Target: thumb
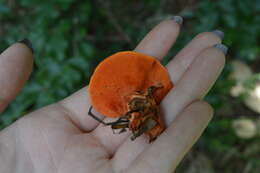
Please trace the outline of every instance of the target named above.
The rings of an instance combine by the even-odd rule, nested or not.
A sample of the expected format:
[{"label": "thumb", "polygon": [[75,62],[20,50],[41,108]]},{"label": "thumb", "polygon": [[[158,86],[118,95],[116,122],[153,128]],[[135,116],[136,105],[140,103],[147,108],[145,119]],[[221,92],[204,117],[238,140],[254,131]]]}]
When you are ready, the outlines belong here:
[{"label": "thumb", "polygon": [[32,70],[33,62],[33,50],[31,44],[31,43],[28,39],[24,39],[24,40],[14,44],[4,51],[0,56],[0,113],[6,108],[8,104],[12,101],[22,88],[27,80],[28,80],[30,74]]}]

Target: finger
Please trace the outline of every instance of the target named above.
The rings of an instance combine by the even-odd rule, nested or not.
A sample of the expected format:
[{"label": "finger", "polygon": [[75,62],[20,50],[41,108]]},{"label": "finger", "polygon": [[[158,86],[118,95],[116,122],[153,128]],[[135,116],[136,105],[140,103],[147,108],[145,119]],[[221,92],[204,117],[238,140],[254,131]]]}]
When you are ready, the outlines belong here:
[{"label": "finger", "polygon": [[[128,169],[128,173],[137,172],[162,172],[169,173],[173,172],[176,167],[191,147],[197,140],[204,130],[208,124],[213,115],[213,111],[211,107],[207,103],[199,101],[190,105],[184,110],[158,139],[147,148],[145,149],[143,153],[139,155],[137,159],[131,164],[131,168]],[[121,163],[125,160],[121,159]]]},{"label": "finger", "polygon": [[[156,27],[151,30],[139,44],[136,48],[135,51],[136,51],[161,59],[167,54],[172,45],[175,41],[179,33],[181,22],[182,24],[182,18],[178,16],[174,16],[171,20],[166,20],[157,25]],[[130,133],[128,132],[118,135],[114,135],[111,130],[111,126],[104,126],[103,124],[99,124],[99,126],[92,132],[103,144],[111,155],[115,152],[119,145],[128,137]],[[113,120],[107,117],[104,121],[108,122]]]},{"label": "finger", "polygon": [[[166,125],[168,126],[175,118],[184,108],[195,100],[201,99],[207,92],[211,87],[219,75],[224,65],[225,60],[224,55],[218,48],[212,47],[203,51],[195,60],[190,67],[183,76],[181,80],[177,83],[174,89],[170,91],[170,92],[163,101],[161,105]],[[129,156],[129,162],[134,159],[147,147],[148,143],[147,137],[144,135],[134,141],[126,140],[120,147],[117,151],[115,155],[115,160],[131,153],[131,156]]]},{"label": "finger", "polygon": [[165,117],[165,122],[168,123],[172,122],[176,115],[180,113],[183,109],[185,107],[193,101],[204,97],[213,85],[217,79],[221,72],[224,66],[225,62],[225,56],[227,49],[227,47],[221,44],[218,44],[214,46],[206,49],[199,54],[195,59],[183,76],[172,90],[168,94],[164,99],[162,103],[163,110],[162,110]]},{"label": "finger", "polygon": [[190,41],[188,45],[183,48],[174,58],[173,60],[168,63],[167,67],[169,70],[170,75],[173,82],[173,83],[177,83],[177,82],[188,68],[194,59],[205,49],[211,47],[216,44],[221,43],[222,40],[224,36],[224,32],[217,30],[214,31],[201,33],[194,38],[194,39]]},{"label": "finger", "polygon": [[175,16],[170,19],[162,22],[153,28],[144,38],[138,45],[135,49],[135,51],[143,53],[157,58],[160,60],[166,55],[176,40],[178,35],[179,35],[180,27],[181,24],[183,19],[179,16]]},{"label": "finger", "polygon": [[27,81],[32,70],[33,62],[33,52],[30,41],[26,39],[22,41],[11,46],[3,52],[0,56],[0,89],[1,87],[0,94],[0,111],[1,113],[4,109],[12,99],[14,99],[16,95],[17,95],[24,85],[26,81]]}]

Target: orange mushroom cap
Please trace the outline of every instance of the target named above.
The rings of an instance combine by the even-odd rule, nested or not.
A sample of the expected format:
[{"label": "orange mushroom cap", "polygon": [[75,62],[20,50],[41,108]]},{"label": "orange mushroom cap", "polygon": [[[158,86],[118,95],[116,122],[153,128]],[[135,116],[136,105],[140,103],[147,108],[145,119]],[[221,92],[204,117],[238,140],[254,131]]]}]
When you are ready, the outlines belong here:
[{"label": "orange mushroom cap", "polygon": [[158,89],[154,94],[157,103],[160,104],[161,100],[166,96],[169,91],[173,86],[173,84],[170,79],[170,77],[165,67],[161,65],[159,61],[153,57],[141,53],[130,51],[122,51],[124,52],[119,52],[112,55],[107,58],[100,63],[95,70],[90,80],[89,88],[90,96],[91,101],[94,108],[99,112],[108,117],[119,117],[124,115],[127,111],[127,105],[131,97],[135,92],[140,91],[146,91],[149,87],[154,86],[162,86],[162,88]]}]

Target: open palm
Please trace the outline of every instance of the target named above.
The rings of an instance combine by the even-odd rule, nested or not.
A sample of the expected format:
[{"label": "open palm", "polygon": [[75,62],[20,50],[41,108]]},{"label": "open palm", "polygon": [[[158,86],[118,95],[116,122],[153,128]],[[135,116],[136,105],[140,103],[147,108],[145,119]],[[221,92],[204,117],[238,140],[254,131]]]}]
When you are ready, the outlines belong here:
[{"label": "open palm", "polygon": [[[162,102],[161,108],[167,127],[164,133],[157,138],[153,143],[149,144],[146,136],[138,137],[134,142],[129,139],[130,132],[115,135],[110,128],[99,123],[87,115],[88,110],[91,104],[88,96],[87,87],[82,89],[71,96],[59,102],[40,109],[25,116],[7,128],[0,132],[0,172],[10,173],[19,172],[29,173],[33,172],[64,173],[97,173],[139,172],[146,173],[165,173],[172,172],[206,127],[213,114],[211,107],[205,101],[200,101],[212,86],[223,68],[225,59],[223,45],[213,46],[221,42],[221,34],[218,30],[214,32],[205,32],[198,35],[184,48],[174,58],[167,66],[168,71],[175,86]],[[0,87],[5,91],[0,91],[0,110],[4,108],[15,96],[28,78],[32,64],[32,52],[23,44],[17,42],[0,55]],[[176,18],[165,20],[155,27],[139,44],[134,51],[141,52],[162,60],[175,41],[179,33],[181,20]],[[95,112],[101,119],[105,117]],[[107,117],[105,121],[109,121]]]}]

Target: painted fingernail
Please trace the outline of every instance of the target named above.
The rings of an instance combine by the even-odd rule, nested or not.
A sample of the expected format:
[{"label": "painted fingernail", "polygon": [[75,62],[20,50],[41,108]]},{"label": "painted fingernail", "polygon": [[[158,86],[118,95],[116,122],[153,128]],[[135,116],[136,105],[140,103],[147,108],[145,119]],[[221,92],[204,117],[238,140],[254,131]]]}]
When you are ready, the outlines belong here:
[{"label": "painted fingernail", "polygon": [[215,30],[211,32],[218,36],[222,41],[224,37],[224,32],[223,32],[220,30]]},{"label": "painted fingernail", "polygon": [[171,19],[180,25],[182,25],[183,22],[183,18],[180,16],[173,16]]},{"label": "painted fingernail", "polygon": [[33,54],[34,52],[34,48],[33,50],[32,44],[30,40],[25,38],[26,39],[24,39],[20,41],[17,42],[20,43],[21,43],[26,45],[32,52]]},{"label": "painted fingernail", "polygon": [[223,44],[216,44],[212,47],[214,47],[220,50],[226,55],[228,50],[228,47]]}]

